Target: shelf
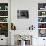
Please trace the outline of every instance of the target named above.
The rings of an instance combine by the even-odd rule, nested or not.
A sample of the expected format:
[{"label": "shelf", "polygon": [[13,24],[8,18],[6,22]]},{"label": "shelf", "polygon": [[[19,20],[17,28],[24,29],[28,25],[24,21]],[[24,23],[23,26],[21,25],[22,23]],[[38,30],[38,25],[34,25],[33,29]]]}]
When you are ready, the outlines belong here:
[{"label": "shelf", "polygon": [[46,15],[42,16],[37,16],[40,17],[46,17]]},{"label": "shelf", "polygon": [[46,29],[46,28],[37,28],[40,29]]},{"label": "shelf", "polygon": [[46,11],[46,10],[37,10],[40,11]]},{"label": "shelf", "polygon": [[1,23],[9,23],[7,22],[0,22]]},{"label": "shelf", "polygon": [[0,10],[1,11],[9,11],[7,10]]},{"label": "shelf", "polygon": [[46,22],[37,22],[40,23],[46,23]]},{"label": "shelf", "polygon": [[9,17],[7,16],[0,16],[1,17]]}]

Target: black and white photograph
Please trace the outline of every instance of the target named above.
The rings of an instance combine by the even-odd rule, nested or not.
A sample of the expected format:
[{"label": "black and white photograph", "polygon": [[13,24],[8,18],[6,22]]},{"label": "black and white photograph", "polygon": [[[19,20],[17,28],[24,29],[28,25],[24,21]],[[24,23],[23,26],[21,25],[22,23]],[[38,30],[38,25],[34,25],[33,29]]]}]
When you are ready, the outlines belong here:
[{"label": "black and white photograph", "polygon": [[17,19],[28,19],[29,17],[29,11],[27,10],[17,10]]}]

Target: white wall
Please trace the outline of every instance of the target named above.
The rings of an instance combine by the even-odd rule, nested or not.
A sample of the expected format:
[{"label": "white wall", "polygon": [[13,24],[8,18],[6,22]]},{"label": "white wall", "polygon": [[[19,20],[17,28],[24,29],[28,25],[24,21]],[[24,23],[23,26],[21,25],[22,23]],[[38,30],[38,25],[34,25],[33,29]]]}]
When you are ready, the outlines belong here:
[{"label": "white wall", "polygon": [[[38,26],[38,24],[37,26],[38,20],[37,16],[38,14],[38,3],[41,3],[39,2],[44,3],[46,2],[46,0],[11,0],[11,22],[13,22],[16,26],[17,30],[27,30],[30,25],[31,27],[32,23],[35,27],[36,30]],[[17,19],[17,10],[29,10],[29,19]]]},{"label": "white wall", "polygon": [[[36,17],[37,13],[37,2],[34,1],[34,2],[30,0],[17,0],[10,2],[12,3],[11,6],[11,12],[12,18],[11,16],[12,22],[14,22],[15,23],[17,30],[26,30],[30,27],[29,26],[33,25],[32,24],[36,26],[36,24],[33,24],[36,22],[37,24],[36,20],[37,22],[37,15]],[[17,10],[28,10],[29,12],[29,19],[17,19]],[[32,4],[32,2],[33,2],[33,3]]]},{"label": "white wall", "polygon": [[[26,31],[28,29],[29,26],[33,24],[35,26],[35,30],[34,31],[36,32],[36,34],[33,33],[34,35],[33,36],[35,37],[33,38],[33,46],[40,46],[39,44],[43,44],[43,40],[41,40],[42,38],[38,38],[38,30],[37,30],[37,27],[38,27],[38,18],[37,18],[38,17],[38,3],[45,3],[46,2],[46,0],[11,0],[11,22],[13,22],[16,26],[17,29],[15,32],[20,32],[21,29],[21,32],[23,32],[24,33],[24,30],[26,34]],[[17,10],[29,10],[29,19],[17,19]],[[36,38],[35,36],[37,36]],[[38,43],[40,43],[38,44]],[[23,31],[22,31],[23,30]],[[29,31],[29,30],[28,30]]]}]

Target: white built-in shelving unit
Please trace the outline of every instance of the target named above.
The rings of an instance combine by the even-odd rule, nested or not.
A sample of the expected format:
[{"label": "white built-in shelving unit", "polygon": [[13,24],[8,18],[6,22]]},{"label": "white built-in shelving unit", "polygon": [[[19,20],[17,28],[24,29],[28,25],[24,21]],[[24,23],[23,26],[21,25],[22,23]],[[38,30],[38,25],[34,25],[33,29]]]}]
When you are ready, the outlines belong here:
[{"label": "white built-in shelving unit", "polygon": [[[41,37],[46,37],[46,34],[45,36],[46,30],[46,3],[38,3],[38,30],[41,35]],[[43,35],[42,33],[44,32],[45,30],[45,32]]]}]

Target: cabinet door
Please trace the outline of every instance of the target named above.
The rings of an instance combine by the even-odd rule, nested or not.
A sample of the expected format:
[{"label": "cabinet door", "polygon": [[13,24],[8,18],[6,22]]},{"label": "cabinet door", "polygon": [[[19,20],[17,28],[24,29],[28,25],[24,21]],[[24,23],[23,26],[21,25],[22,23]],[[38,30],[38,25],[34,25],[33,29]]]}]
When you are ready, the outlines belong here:
[{"label": "cabinet door", "polygon": [[43,37],[39,38],[38,39],[38,46],[46,46],[46,38],[41,38]]}]

